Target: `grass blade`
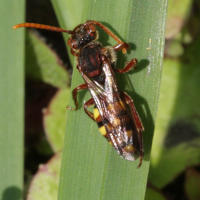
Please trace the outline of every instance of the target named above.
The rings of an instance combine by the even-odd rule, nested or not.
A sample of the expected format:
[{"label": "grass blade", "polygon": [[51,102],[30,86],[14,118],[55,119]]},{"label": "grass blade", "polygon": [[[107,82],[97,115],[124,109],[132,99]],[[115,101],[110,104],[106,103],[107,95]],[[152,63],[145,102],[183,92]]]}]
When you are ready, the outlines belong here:
[{"label": "grass blade", "polygon": [[0,88],[1,92],[0,99],[0,153],[1,151],[0,162],[1,169],[0,172],[0,194],[2,199],[8,199],[17,200],[22,199],[23,173],[23,130],[24,98],[24,70],[23,66],[24,58],[24,31],[23,29],[16,31],[12,30],[13,25],[18,23],[24,21],[24,1],[1,1],[0,14],[2,20],[1,23],[0,36],[1,40],[0,51]]},{"label": "grass blade", "polygon": [[[85,2],[82,23],[88,19],[97,20],[103,23],[126,42],[130,43],[131,49],[126,56],[119,54],[118,57],[117,67],[121,68],[125,65],[125,61],[128,61],[135,57],[139,60],[138,69],[124,76],[120,76],[119,84],[122,90],[126,91],[134,100],[137,109],[141,117],[145,130],[143,134],[144,140],[145,157],[141,168],[137,170],[138,161],[134,162],[129,162],[121,159],[107,143],[98,132],[97,125],[88,118],[82,108],[75,112],[68,112],[68,116],[67,127],[64,145],[62,166],[61,170],[59,194],[58,200],[67,199],[138,199],[136,200],[144,199],[146,188],[146,184],[149,167],[149,161],[157,108],[162,67],[164,40],[164,34],[167,4],[167,0],[163,1],[156,0],[152,1],[143,0],[139,1],[128,0],[130,1],[111,0],[95,1],[89,0]],[[72,89],[84,81],[75,69],[73,76]],[[109,44],[114,45],[113,40],[108,40],[106,33],[100,32],[100,40],[104,45]],[[81,91],[78,99],[80,103],[79,107],[82,107],[84,101],[90,98],[89,94]],[[74,105],[71,100],[69,105]]]},{"label": "grass blade", "polygon": [[[81,19],[84,2],[83,0],[72,0],[74,1],[68,0],[51,0],[52,4],[54,8],[61,27],[66,29],[69,30],[73,29],[75,26],[75,25],[80,23]],[[69,47],[67,45],[68,49],[69,56],[71,63],[74,63],[74,58],[70,53]],[[63,36],[67,44],[67,40],[69,37],[69,35],[67,34],[63,34]]]}]

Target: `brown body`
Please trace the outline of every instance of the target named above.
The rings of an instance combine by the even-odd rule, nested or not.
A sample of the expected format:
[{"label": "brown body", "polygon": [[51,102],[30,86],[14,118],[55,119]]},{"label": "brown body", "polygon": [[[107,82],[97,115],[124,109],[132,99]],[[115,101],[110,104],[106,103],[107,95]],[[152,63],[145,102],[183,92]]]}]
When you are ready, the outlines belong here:
[{"label": "brown body", "polygon": [[[124,54],[129,47],[129,45],[123,42],[102,24],[96,21],[86,21],[86,22],[75,27],[73,31],[70,31],[54,27],[47,26],[46,29],[61,32],[66,32],[72,35],[68,40],[68,44],[71,48],[71,53],[77,57],[77,68],[85,81],[85,83],[76,87],[73,91],[73,98],[75,102],[76,108],[74,109],[68,106],[67,109],[75,110],[78,108],[77,95],[77,91],[81,89],[88,89],[92,97],[91,99],[84,104],[84,109],[90,118],[97,122],[99,129],[102,134],[115,149],[119,155],[123,157],[124,159],[132,161],[140,157],[140,161],[138,167],[142,165],[143,151],[142,132],[144,129],[138,114],[131,98],[125,93],[120,91],[117,84],[114,72],[115,71],[119,73],[124,73],[128,71],[136,65],[137,61],[136,59],[132,59],[123,69],[115,69],[115,65],[116,59],[115,52],[121,50]],[[98,33],[95,25],[100,27],[118,42],[118,44],[114,46],[103,47],[102,44],[97,41],[98,37]],[[44,25],[28,23],[16,25],[14,28],[23,27],[29,27],[44,28]],[[94,113],[88,112],[87,107],[94,105]]]},{"label": "brown body", "polygon": [[[92,80],[97,78],[93,77],[88,78],[84,73],[82,75],[92,96],[94,100],[95,107],[94,112],[94,117],[92,117],[92,112],[88,115],[97,122],[99,129],[102,134],[115,149],[118,153],[120,155],[127,160],[134,161],[140,154],[141,149],[140,142],[140,136],[136,127],[137,125],[132,116],[125,100],[124,93],[121,93],[117,85],[114,72],[113,74],[112,63],[106,57],[102,56],[104,59],[101,66],[102,71],[101,69],[98,73],[102,75],[101,80],[105,80],[101,84]],[[92,74],[97,74],[95,73],[89,73]]]}]

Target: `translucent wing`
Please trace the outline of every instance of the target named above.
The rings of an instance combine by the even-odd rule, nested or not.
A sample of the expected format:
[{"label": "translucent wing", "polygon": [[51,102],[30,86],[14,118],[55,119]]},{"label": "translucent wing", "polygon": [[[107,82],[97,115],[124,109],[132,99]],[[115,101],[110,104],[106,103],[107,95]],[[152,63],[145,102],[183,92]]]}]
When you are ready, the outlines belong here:
[{"label": "translucent wing", "polygon": [[108,141],[112,144],[118,153],[120,155],[124,158],[132,161],[138,158],[140,154],[139,138],[135,124],[133,119],[130,113],[127,105],[117,86],[115,75],[112,69],[110,62],[106,62],[101,66],[105,74],[105,78],[104,87],[97,82],[92,80],[81,70],[81,74],[83,77],[94,100],[96,106],[98,110],[100,117],[96,115],[95,119],[100,118],[103,126],[106,127],[102,134],[106,137]]}]

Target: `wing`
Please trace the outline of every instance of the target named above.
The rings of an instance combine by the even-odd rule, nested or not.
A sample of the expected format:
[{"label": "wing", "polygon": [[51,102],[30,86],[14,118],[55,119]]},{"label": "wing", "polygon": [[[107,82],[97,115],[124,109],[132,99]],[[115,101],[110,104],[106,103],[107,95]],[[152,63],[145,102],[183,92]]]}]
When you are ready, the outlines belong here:
[{"label": "wing", "polygon": [[95,119],[99,125],[101,123],[100,131],[114,147],[118,154],[127,160],[131,160],[132,161],[138,158],[140,154],[140,147],[139,138],[135,124],[133,119],[129,111],[128,107],[119,90],[116,81],[115,75],[113,71],[109,62],[105,62],[102,67],[105,74],[105,82],[104,86],[100,85],[98,82],[94,81],[87,76],[82,70],[80,72],[85,81],[92,96],[95,102],[98,112],[96,110]]}]

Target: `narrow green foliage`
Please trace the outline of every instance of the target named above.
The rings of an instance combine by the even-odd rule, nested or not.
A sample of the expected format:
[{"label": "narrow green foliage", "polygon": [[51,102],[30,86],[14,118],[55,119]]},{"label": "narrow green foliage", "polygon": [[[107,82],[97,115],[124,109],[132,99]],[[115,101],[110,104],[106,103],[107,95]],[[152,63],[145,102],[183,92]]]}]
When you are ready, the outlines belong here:
[{"label": "narrow green foliage", "polygon": [[[59,21],[60,27],[64,28],[68,30],[73,29],[75,25],[79,24],[81,20],[83,8],[85,1],[83,0],[51,0],[52,3],[54,7],[57,17]],[[71,63],[74,63],[74,59],[72,55],[70,53],[69,48],[67,48],[68,50]],[[66,42],[67,44],[67,40],[69,37],[69,35],[65,33],[63,35]]]},{"label": "narrow green foliage", "polygon": [[[69,199],[89,199],[93,200],[100,199],[116,199],[133,199],[142,200],[144,198],[149,167],[149,161],[157,108],[162,68],[165,22],[166,17],[167,1],[152,0],[148,1],[144,0],[139,1],[131,0],[124,1],[116,0],[108,0],[96,1],[88,0],[83,2],[85,7],[83,14],[83,18],[78,24],[74,24],[74,27],[80,23],[82,23],[89,19],[100,21],[109,28],[124,41],[130,43],[130,50],[127,55],[118,54],[117,67],[122,69],[126,62],[135,57],[139,61],[137,69],[125,75],[117,76],[120,88],[128,93],[133,99],[142,120],[145,130],[143,133],[145,155],[141,169],[137,169],[138,161],[130,162],[122,159],[100,134],[96,125],[92,120],[87,117],[82,108],[84,102],[90,98],[89,94],[83,91],[79,93],[78,102],[79,100],[79,107],[78,111],[68,111],[67,129],[64,143],[63,158],[61,170],[59,193],[58,200]],[[114,45],[117,43],[101,30],[99,40],[105,45]],[[78,84],[83,83],[81,76],[74,66],[72,85],[73,90]],[[71,99],[70,106],[74,106],[74,102]]]},{"label": "narrow green foliage", "polygon": [[23,173],[23,131],[24,123],[23,125],[24,113],[24,70],[23,66],[24,62],[24,30],[15,31],[11,28],[17,23],[24,21],[24,2],[18,0],[14,1],[1,1],[0,12],[1,23],[0,36],[1,40],[0,51],[0,89],[1,93],[0,98],[0,199],[8,199],[17,200],[22,199]]}]

